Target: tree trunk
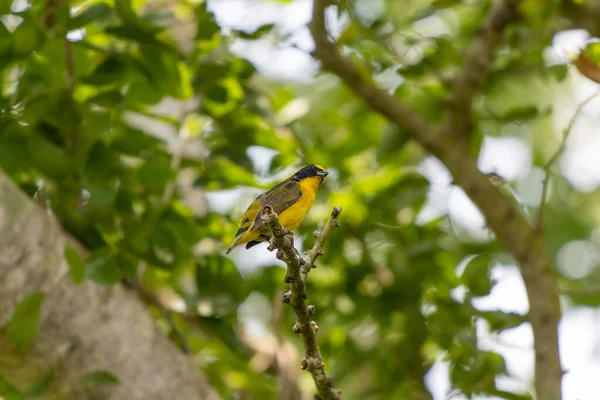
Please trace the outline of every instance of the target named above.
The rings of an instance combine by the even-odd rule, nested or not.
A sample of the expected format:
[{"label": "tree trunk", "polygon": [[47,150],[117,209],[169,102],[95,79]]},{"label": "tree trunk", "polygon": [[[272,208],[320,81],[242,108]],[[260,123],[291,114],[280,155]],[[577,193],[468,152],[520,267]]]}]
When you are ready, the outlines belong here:
[{"label": "tree trunk", "polygon": [[[20,389],[25,389],[50,370],[54,371],[54,380],[44,398],[49,399],[189,399],[218,399],[192,358],[186,356],[163,334],[136,295],[121,285],[106,287],[87,281],[78,286],[72,282],[64,256],[65,243],[70,240],[76,248],[82,248],[65,234],[56,220],[35,204],[11,182],[0,169],[0,374]],[[18,355],[7,335],[7,327],[16,304],[25,296],[35,291],[42,291],[47,294],[42,306],[40,333],[32,347],[23,355]],[[119,379],[120,383],[115,385],[102,385],[85,389],[80,379],[91,371],[106,370]]]}]

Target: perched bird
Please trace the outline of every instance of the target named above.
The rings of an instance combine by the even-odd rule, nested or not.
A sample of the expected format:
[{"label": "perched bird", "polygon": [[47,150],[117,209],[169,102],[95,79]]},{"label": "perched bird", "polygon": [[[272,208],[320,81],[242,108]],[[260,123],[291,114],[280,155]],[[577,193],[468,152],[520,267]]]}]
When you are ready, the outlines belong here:
[{"label": "perched bird", "polygon": [[328,173],[322,166],[311,164],[299,170],[292,176],[256,198],[248,208],[239,223],[239,228],[232,243],[227,250],[227,255],[235,246],[246,243],[246,250],[271,238],[263,228],[261,213],[263,207],[269,205],[278,216],[282,226],[290,230],[296,229],[305,217],[314,202],[318,188]]}]

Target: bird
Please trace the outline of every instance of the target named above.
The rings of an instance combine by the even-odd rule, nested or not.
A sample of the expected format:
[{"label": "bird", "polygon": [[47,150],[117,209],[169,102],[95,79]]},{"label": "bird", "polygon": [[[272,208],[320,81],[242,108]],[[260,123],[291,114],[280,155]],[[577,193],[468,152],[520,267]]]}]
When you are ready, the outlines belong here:
[{"label": "bird", "polygon": [[231,244],[225,254],[230,253],[234,247],[246,243],[245,249],[248,249],[270,239],[270,234],[263,227],[263,222],[261,216],[264,206],[270,206],[277,215],[282,226],[292,231],[298,227],[305,217],[312,206],[319,188],[325,177],[329,174],[321,165],[312,164],[304,167],[268,191],[258,196],[250,205],[239,222],[239,227]]}]

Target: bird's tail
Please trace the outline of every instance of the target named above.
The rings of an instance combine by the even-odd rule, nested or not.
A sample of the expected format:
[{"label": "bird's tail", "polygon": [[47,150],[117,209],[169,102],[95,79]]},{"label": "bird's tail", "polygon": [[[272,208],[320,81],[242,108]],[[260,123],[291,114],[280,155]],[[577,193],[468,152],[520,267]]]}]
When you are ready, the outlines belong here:
[{"label": "bird's tail", "polygon": [[228,248],[226,252],[226,254],[229,254],[233,249],[233,248],[237,246],[241,236],[241,234],[238,234],[233,240],[231,244]]},{"label": "bird's tail", "polygon": [[231,244],[228,248],[226,252],[226,254],[229,254],[237,244],[237,239],[239,238],[236,238]]},{"label": "bird's tail", "polygon": [[238,245],[239,240],[240,240],[243,233],[248,230],[248,227],[241,227],[243,228],[239,228],[231,244],[228,249],[227,248],[226,254],[229,254],[232,250],[232,249]]}]

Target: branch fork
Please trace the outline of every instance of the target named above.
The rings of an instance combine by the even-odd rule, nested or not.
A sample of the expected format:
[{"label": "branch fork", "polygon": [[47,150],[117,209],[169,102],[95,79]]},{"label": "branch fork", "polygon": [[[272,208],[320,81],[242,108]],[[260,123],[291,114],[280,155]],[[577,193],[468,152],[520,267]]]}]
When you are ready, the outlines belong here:
[{"label": "branch fork", "polygon": [[341,207],[334,207],[329,220],[322,231],[314,234],[316,241],[312,249],[307,252],[304,259],[294,246],[293,236],[292,232],[281,226],[277,215],[270,206],[265,206],[262,211],[262,218],[266,225],[270,228],[272,235],[268,249],[270,251],[276,250],[276,257],[284,262],[287,267],[287,272],[283,282],[290,284],[290,290],[284,292],[283,303],[290,304],[296,315],[296,322],[292,328],[293,332],[300,335],[305,351],[305,357],[301,364],[301,369],[309,371],[315,383],[318,393],[317,398],[329,400],[342,400],[340,389],[333,389],[333,379],[327,375],[322,356],[319,349],[317,339],[318,325],[310,318],[315,312],[315,305],[306,305],[307,294],[305,282],[310,270],[316,267],[315,263],[318,257],[323,255],[323,248],[328,238],[334,229],[340,226],[339,217],[342,211]]},{"label": "branch fork", "polygon": [[558,324],[560,317],[560,306],[556,284],[552,269],[552,261],[544,249],[542,236],[521,213],[517,206],[493,184],[488,177],[480,172],[467,144],[470,132],[472,104],[479,92],[495,51],[502,43],[504,29],[508,24],[520,19],[519,0],[496,0],[466,56],[465,66],[455,81],[449,98],[450,104],[441,127],[430,123],[417,112],[374,83],[368,73],[358,69],[352,60],[342,54],[335,43],[330,39],[325,22],[325,10],[330,2],[326,0],[314,0],[312,18],[309,28],[315,44],[313,55],[320,62],[323,69],[336,75],[372,109],[385,117],[403,131],[408,131],[422,147],[443,162],[453,176],[455,183],[461,187],[483,214],[489,227],[496,233],[498,239],[513,256],[519,267],[526,287],[530,309],[529,317],[534,335],[535,367],[535,386],[537,398],[545,400],[560,400],[562,372],[558,345]]}]

